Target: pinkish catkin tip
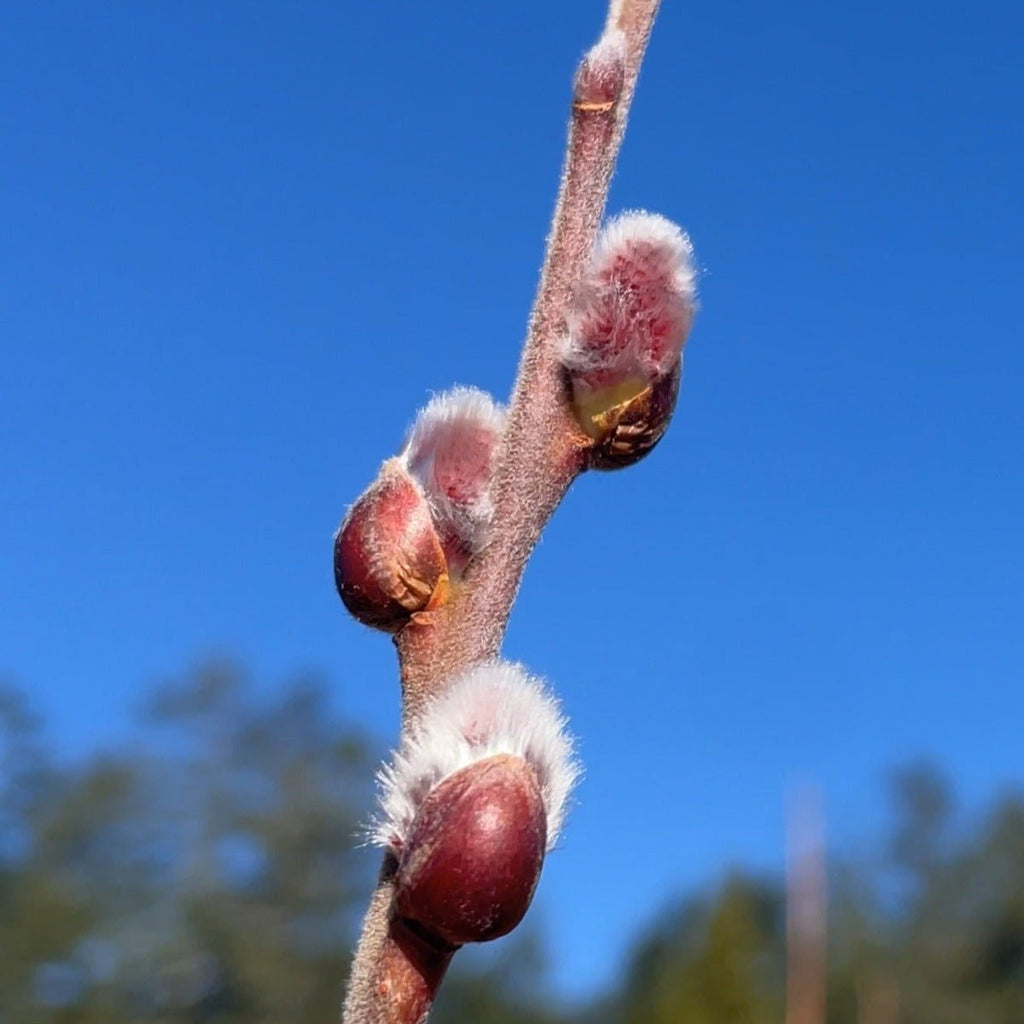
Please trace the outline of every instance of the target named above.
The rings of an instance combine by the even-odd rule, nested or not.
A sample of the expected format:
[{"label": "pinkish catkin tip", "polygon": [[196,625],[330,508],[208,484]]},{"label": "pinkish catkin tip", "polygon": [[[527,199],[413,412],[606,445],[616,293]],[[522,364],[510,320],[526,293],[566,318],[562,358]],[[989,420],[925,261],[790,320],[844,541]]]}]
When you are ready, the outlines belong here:
[{"label": "pinkish catkin tip", "polygon": [[604,386],[634,375],[648,383],[668,372],[677,361],[692,323],[696,292],[692,248],[689,239],[675,224],[660,216],[641,211],[629,211],[610,220],[600,233],[591,263],[578,286],[569,320],[570,338],[562,356],[571,373],[586,386]]},{"label": "pinkish catkin tip", "polygon": [[400,458],[412,477],[419,483],[431,505],[436,523],[446,545],[450,568],[457,573],[461,561],[477,553],[484,545],[493,509],[490,496],[491,479],[504,426],[505,409],[487,394],[475,388],[457,387],[435,397],[419,414]]}]

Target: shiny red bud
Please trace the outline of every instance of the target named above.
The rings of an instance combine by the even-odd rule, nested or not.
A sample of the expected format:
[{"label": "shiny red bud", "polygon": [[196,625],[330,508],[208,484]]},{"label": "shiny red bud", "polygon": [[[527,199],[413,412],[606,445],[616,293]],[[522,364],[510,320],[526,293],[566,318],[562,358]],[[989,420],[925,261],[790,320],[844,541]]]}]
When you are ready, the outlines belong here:
[{"label": "shiny red bud", "polygon": [[336,585],[343,602],[352,615],[365,624],[387,631],[397,631],[417,613],[434,609],[447,600],[448,576],[446,559],[432,519],[429,506],[421,490],[394,459],[384,465],[379,478],[355,503],[336,535],[334,546],[334,568]]},{"label": "shiny red bud", "polygon": [[396,880],[395,911],[438,940],[453,945],[485,941],[507,934],[519,923],[529,906],[542,868],[547,836],[545,808],[535,772],[522,757],[499,755],[475,762],[451,775],[432,789],[419,808],[402,849]]},{"label": "shiny red bud", "polygon": [[589,453],[590,468],[607,470],[627,467],[641,460],[654,448],[664,435],[670,423],[678,395],[682,365],[678,362],[673,370],[644,387],[599,389],[592,392],[576,391],[572,405],[578,421],[585,431],[595,442]]}]

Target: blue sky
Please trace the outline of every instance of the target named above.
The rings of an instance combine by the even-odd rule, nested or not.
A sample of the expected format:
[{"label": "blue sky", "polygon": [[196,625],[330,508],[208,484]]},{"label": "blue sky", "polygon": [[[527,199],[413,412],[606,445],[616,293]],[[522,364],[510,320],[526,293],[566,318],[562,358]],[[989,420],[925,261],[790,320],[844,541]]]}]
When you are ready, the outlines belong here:
[{"label": "blue sky", "polygon": [[[969,801],[1021,780],[1024,682],[1024,357],[1020,284],[1024,270],[1024,10],[1017,4],[787,4],[666,2],[641,80],[609,210],[646,206],[690,230],[702,269],[701,301],[675,423],[657,451],[633,471],[583,478],[559,511],[528,570],[505,650],[556,683],[579,734],[588,772],[561,851],[550,858],[534,912],[553,950],[557,990],[579,996],[609,983],[622,950],[668,896],[713,877],[728,862],[780,866],[785,792],[800,778],[822,785],[833,843],[842,849],[879,823],[879,777],[888,765],[922,754],[946,764]],[[390,743],[399,705],[390,643],[347,620],[332,588],[332,530],[431,392],[460,381],[507,395],[536,281],[558,174],[571,69],[604,20],[599,2],[510,4],[151,3],[134,5],[7,4],[0,13],[0,574],[0,668],[28,687],[68,757],[123,737],[141,688],[217,650],[241,657],[267,685],[300,669],[320,668],[335,682],[339,710]]]}]

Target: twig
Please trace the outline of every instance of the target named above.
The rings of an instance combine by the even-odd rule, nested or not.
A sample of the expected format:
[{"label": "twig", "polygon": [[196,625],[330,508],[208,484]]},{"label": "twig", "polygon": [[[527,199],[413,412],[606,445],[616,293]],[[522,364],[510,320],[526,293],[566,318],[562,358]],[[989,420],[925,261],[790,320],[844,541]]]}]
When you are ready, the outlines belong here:
[{"label": "twig", "polygon": [[[602,40],[598,45],[625,48],[616,82],[596,81],[586,59],[578,72],[563,173],[539,287],[520,364],[494,484],[494,526],[490,541],[446,604],[416,617],[396,635],[403,690],[403,726],[407,729],[446,682],[465,668],[497,655],[527,559],[548,520],[584,464],[584,453],[591,443],[572,416],[555,347],[564,334],[572,291],[592,252],[640,66],[659,0],[613,0]],[[388,855],[368,911],[354,961],[343,1016],[343,1024],[417,1024],[426,1014],[454,951],[432,946],[396,920],[392,911],[394,860]]]}]

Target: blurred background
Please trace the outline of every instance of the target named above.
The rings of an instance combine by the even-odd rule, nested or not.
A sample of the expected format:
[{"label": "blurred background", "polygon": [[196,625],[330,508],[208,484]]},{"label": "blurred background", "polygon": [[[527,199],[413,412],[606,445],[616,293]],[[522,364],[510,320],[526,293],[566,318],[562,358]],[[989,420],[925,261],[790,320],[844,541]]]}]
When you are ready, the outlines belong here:
[{"label": "blurred background", "polygon": [[[157,3],[141,5],[4,4],[0,23],[0,1022],[315,1022],[336,1018],[348,957],[379,858],[358,839],[372,806],[374,768],[397,738],[399,702],[391,644],[347,619],[332,587],[332,531],[432,392],[460,382],[509,393],[558,180],[572,67],[601,29],[603,4]],[[432,1021],[683,1024],[1019,1024],[1024,1018],[1024,350],[1019,312],[1024,256],[1024,8],[1008,3],[831,6],[665,3],[648,54],[608,209],[653,208],[691,231],[701,268],[701,303],[674,425],[656,451],[634,470],[582,478],[555,517],[525,576],[504,652],[553,682],[573,723],[587,771],[561,848],[550,856],[528,921],[509,938],[459,957]]]}]

